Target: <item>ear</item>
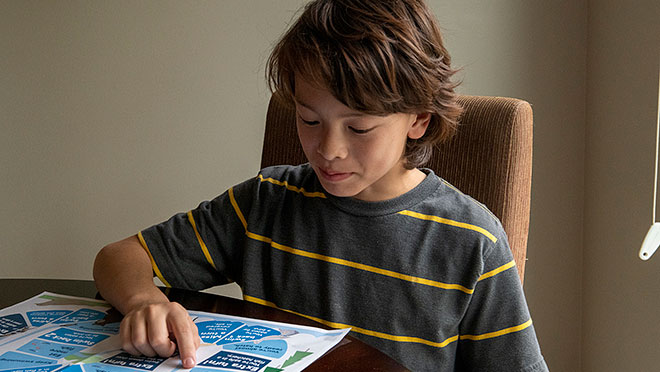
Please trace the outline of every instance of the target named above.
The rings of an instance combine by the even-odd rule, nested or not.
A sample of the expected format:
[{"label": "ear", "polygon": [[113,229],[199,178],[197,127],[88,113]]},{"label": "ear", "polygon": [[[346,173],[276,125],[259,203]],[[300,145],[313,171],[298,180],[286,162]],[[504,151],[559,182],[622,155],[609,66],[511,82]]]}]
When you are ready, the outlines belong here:
[{"label": "ear", "polygon": [[422,113],[414,115],[414,121],[408,132],[408,138],[413,139],[418,139],[422,137],[425,133],[426,129],[427,129],[430,122],[431,117],[431,113]]}]

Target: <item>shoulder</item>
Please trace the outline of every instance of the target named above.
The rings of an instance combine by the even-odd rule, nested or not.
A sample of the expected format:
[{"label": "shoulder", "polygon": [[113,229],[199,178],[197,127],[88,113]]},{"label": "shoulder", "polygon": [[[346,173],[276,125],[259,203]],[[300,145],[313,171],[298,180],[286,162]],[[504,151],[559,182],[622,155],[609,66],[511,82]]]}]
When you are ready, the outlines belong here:
[{"label": "shoulder", "polygon": [[318,196],[324,195],[313,170],[309,164],[303,164],[298,166],[282,165],[268,167],[260,170],[257,176],[245,182],[241,188],[248,188],[259,194],[273,195],[291,191],[309,196],[319,194]]},{"label": "shoulder", "polygon": [[447,209],[447,213],[462,219],[474,221],[478,221],[486,226],[501,229],[501,223],[497,216],[491,212],[487,206],[469,195],[464,193],[444,179],[440,178],[441,186],[438,190],[436,197],[444,200],[443,204]]},{"label": "shoulder", "polygon": [[501,222],[497,216],[489,210],[487,206],[470,196],[462,192],[445,180],[441,179],[442,186],[439,189],[437,197],[446,200],[443,204],[446,208],[445,212],[457,221],[461,221],[474,227],[473,229],[481,232],[482,244],[481,256],[483,260],[483,270],[488,271],[500,267],[510,267],[515,263],[510,249],[507,235]]},{"label": "shoulder", "polygon": [[425,218],[447,226],[447,232],[462,241],[468,240],[474,242],[474,239],[469,239],[470,235],[478,240],[483,240],[484,247],[490,246],[500,243],[508,244],[504,230],[500,221],[485,205],[463,192],[445,180],[429,171],[428,177],[434,177],[435,190],[422,201],[416,205],[412,206],[411,211],[427,217]]},{"label": "shoulder", "polygon": [[273,180],[297,182],[306,181],[312,176],[314,175],[313,169],[307,163],[295,166],[289,165],[278,165],[265,168],[260,171],[257,177],[260,180],[269,178]]},{"label": "shoulder", "polygon": [[431,172],[428,176],[437,178],[437,187],[431,197],[425,200],[425,207],[438,209],[443,214],[454,217],[457,219],[466,221],[479,222],[490,227],[501,228],[501,224],[497,216],[490,211],[487,206],[482,203],[471,196],[463,192],[449,182]]}]

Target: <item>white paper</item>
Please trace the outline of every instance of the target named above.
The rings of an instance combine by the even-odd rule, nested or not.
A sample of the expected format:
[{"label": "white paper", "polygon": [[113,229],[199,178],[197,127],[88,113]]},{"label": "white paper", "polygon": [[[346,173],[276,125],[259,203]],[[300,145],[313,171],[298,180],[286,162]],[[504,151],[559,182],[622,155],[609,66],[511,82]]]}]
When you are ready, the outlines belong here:
[{"label": "white paper", "polygon": [[[164,358],[134,357],[120,350],[119,323],[108,323],[104,320],[111,306],[102,301],[45,292],[18,304],[0,310],[0,372],[71,372],[75,371],[98,372],[152,371],[159,372],[183,370],[178,357]],[[263,372],[290,372],[301,371],[341,341],[350,329],[332,330],[196,311],[188,311],[198,328],[202,342],[197,352],[197,366],[189,370],[199,372],[235,372],[240,371]]]}]

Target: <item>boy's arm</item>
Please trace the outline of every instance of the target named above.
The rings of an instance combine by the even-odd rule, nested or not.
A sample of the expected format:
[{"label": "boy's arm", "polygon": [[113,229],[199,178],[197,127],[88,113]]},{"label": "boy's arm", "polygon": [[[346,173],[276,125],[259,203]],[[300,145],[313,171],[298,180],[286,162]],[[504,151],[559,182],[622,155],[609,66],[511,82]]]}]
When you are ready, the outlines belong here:
[{"label": "boy's arm", "polygon": [[[94,265],[94,278],[98,289],[103,298],[125,315],[120,328],[123,349],[131,354],[138,355],[169,357],[174,353],[177,344],[184,368],[192,368],[195,364],[196,349],[199,347],[200,341],[196,327],[185,309],[177,303],[172,302],[153,284],[153,273],[149,257],[136,235],[104,247],[97,255]],[[170,335],[174,336],[176,345],[171,341]]]}]

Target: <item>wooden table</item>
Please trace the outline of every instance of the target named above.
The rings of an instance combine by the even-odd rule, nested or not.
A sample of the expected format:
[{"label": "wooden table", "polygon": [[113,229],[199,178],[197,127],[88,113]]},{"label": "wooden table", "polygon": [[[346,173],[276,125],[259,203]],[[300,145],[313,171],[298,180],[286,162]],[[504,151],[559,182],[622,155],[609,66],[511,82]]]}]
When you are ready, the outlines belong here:
[{"label": "wooden table", "polygon": [[[303,317],[280,310],[228,297],[178,289],[164,288],[163,290],[170,300],[181,303],[186,309],[261,319],[279,322],[291,323],[328,329],[326,326]],[[314,372],[327,371],[409,371],[383,353],[361,341],[349,335],[325,355],[308,367],[306,371]],[[44,291],[83,297],[98,298],[96,289],[92,281],[74,280],[39,279],[0,279],[0,308],[4,308],[34,296]]]}]

